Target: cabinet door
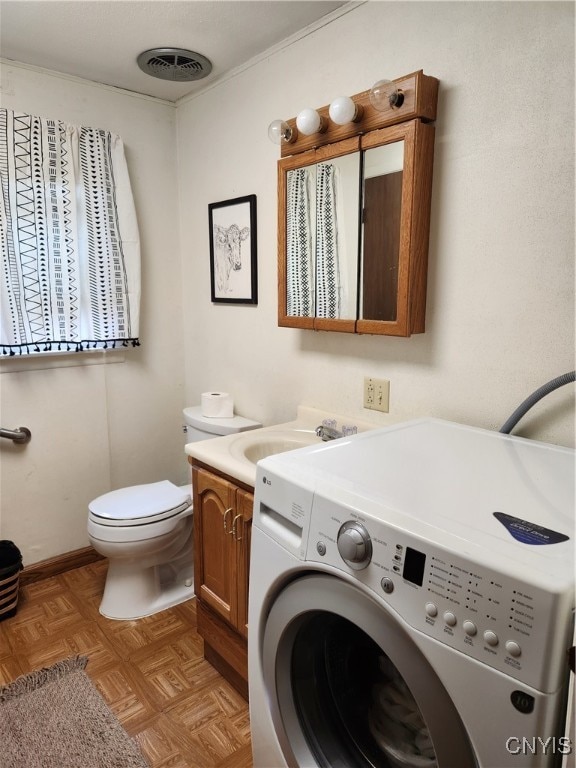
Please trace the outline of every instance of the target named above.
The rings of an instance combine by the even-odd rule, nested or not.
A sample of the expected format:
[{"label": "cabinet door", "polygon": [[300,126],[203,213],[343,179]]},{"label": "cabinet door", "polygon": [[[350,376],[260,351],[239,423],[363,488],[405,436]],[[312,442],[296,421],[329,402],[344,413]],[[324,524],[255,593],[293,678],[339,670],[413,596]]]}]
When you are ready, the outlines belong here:
[{"label": "cabinet door", "polygon": [[237,493],[237,514],[241,514],[239,521],[240,525],[236,528],[237,564],[238,609],[237,622],[237,629],[243,637],[248,638],[248,602],[251,534],[254,495],[239,489]]},{"label": "cabinet door", "polygon": [[236,487],[227,481],[204,470],[193,468],[194,506],[195,584],[195,591],[200,600],[230,623],[235,625],[238,613],[237,598],[236,555],[237,545],[232,534],[232,525],[235,514]]},{"label": "cabinet door", "polygon": [[[360,138],[365,168],[370,165],[371,171],[365,171],[364,202],[363,250],[366,257],[362,261],[363,295],[360,302],[361,312],[356,324],[356,333],[380,334],[406,337],[425,330],[426,287],[434,144],[434,126],[415,120],[372,132]],[[401,173],[397,172],[397,155],[401,158]],[[376,175],[367,178],[369,172]],[[380,181],[380,189],[374,188]]]}]

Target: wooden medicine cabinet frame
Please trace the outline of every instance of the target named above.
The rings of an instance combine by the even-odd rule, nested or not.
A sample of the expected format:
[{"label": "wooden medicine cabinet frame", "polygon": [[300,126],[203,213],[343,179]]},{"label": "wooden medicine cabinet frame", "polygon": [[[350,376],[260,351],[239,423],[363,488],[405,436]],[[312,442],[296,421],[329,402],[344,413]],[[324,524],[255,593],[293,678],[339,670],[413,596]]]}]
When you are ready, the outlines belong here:
[{"label": "wooden medicine cabinet frame", "polygon": [[[425,331],[426,288],[434,144],[434,126],[430,124],[436,117],[438,81],[420,71],[393,81],[404,96],[403,105],[381,112],[374,109],[370,103],[368,90],[351,98],[362,107],[362,118],[357,122],[338,127],[328,120],[328,106],[317,111],[328,124],[326,131],[312,136],[298,136],[291,144],[283,143],[278,167],[278,325],[283,327],[405,337]],[[372,319],[363,317],[361,296],[363,273],[362,256],[363,178],[359,179],[358,221],[359,233],[356,260],[356,310],[353,317],[335,318],[291,315],[287,314],[287,207],[288,173],[297,168],[302,168],[355,153],[359,154],[359,175],[363,173],[365,153],[371,149],[395,143],[404,141],[401,183],[401,207],[399,217],[396,304],[395,317],[388,319]],[[295,119],[287,122],[295,130]]]}]

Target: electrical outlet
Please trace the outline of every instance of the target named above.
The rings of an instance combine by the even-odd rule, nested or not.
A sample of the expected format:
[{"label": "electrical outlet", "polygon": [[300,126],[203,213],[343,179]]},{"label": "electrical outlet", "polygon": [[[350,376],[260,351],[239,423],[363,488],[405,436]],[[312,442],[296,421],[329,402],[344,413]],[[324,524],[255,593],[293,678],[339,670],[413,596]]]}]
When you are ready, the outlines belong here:
[{"label": "electrical outlet", "polygon": [[372,408],[374,403],[374,379],[366,377],[364,379],[364,393],[363,404],[365,408]]},{"label": "electrical outlet", "polygon": [[364,380],[364,399],[363,404],[365,408],[385,412],[389,412],[389,400],[390,384],[389,380],[371,378],[367,377]]}]

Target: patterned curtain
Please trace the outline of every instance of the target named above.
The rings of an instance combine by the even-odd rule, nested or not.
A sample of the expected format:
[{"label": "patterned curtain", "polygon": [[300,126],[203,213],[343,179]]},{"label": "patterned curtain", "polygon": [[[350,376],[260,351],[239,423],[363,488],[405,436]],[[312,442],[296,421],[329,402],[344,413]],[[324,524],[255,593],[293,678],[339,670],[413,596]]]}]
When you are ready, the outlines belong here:
[{"label": "patterned curtain", "polygon": [[3,354],[30,354],[47,351],[76,351],[138,344],[140,285],[140,250],[138,230],[122,140],[108,132],[0,109],[0,176],[1,190],[0,213],[1,241],[0,346]]},{"label": "patterned curtain", "polygon": [[312,245],[310,214],[309,179],[310,171],[306,169],[294,169],[288,173],[287,208],[287,315],[309,317],[314,316],[314,307]]},{"label": "patterned curtain", "polygon": [[336,167],[331,164],[318,164],[317,169],[317,176],[316,195],[317,199],[316,214],[316,317],[336,318],[340,317],[340,304],[341,288],[338,252],[336,200]]}]

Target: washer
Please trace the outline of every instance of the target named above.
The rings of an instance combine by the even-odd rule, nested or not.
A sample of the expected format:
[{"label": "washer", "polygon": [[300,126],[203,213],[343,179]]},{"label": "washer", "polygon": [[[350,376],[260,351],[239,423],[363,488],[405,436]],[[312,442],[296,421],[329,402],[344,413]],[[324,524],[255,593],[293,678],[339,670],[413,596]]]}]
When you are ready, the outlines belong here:
[{"label": "washer", "polygon": [[252,533],[248,640],[250,708],[254,767],[407,768],[545,768],[559,764],[569,747],[564,731],[569,675],[567,649],[571,646],[574,618],[574,450],[434,419],[421,419],[270,457],[258,463]]}]

